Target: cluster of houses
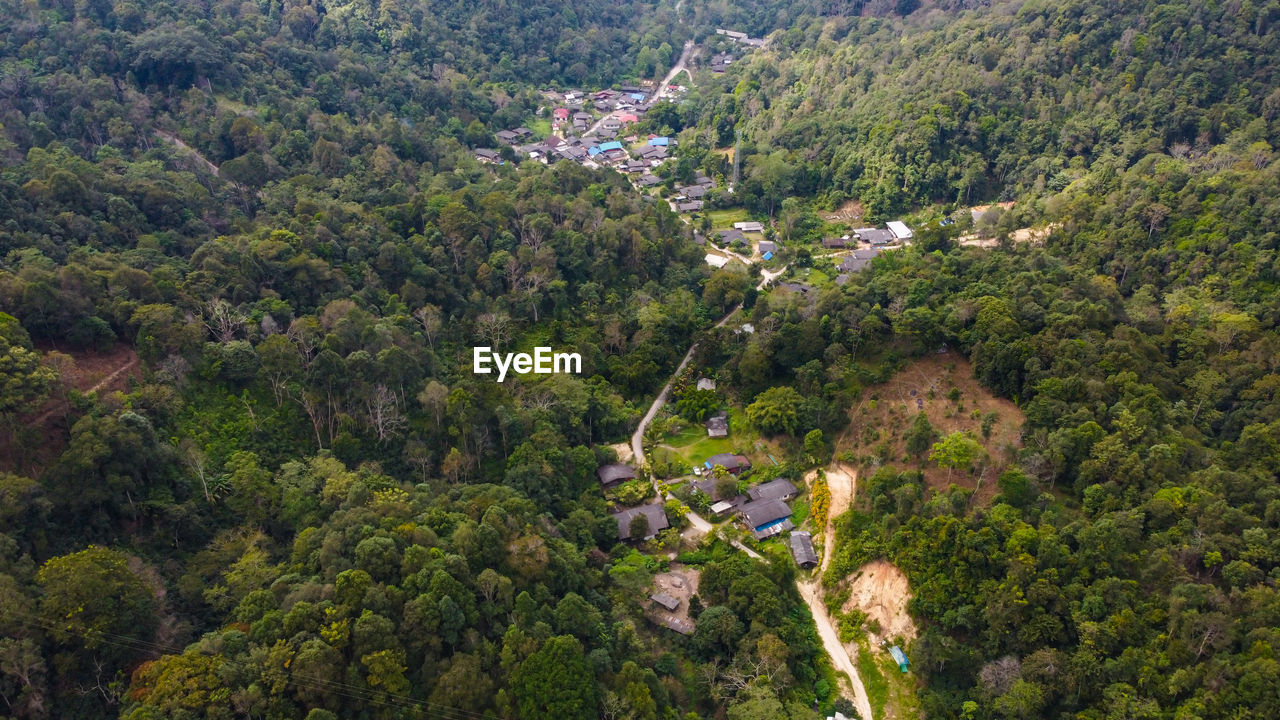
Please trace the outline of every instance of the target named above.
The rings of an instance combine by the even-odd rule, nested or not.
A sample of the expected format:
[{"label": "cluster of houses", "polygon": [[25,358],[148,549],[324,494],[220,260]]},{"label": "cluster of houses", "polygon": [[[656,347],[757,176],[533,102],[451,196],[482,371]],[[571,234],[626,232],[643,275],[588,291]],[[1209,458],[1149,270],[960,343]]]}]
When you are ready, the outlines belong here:
[{"label": "cluster of houses", "polygon": [[[796,486],[787,478],[777,478],[748,488],[746,495],[718,496],[717,481],[710,471],[719,465],[735,477],[753,467],[747,456],[731,453],[721,453],[710,457],[703,463],[707,472],[700,478],[691,482],[691,487],[715,501],[710,507],[711,515],[722,518],[734,513],[757,542],[794,529],[789,502],[799,494]],[[617,527],[619,540],[630,541],[650,540],[670,525],[662,502],[658,501],[621,510],[613,514]],[[601,466],[596,473],[603,488],[609,488],[636,478],[636,470],[627,464],[615,463]],[[816,555],[809,534],[793,532],[791,539],[792,552],[801,567],[813,567],[816,563]],[[633,538],[633,531],[645,527],[645,535]],[[637,517],[644,517],[646,522],[642,524],[634,522]]]},{"label": "cluster of houses", "polygon": [[705,175],[699,174],[694,179],[693,183],[686,185],[676,185],[671,200],[674,204],[677,211],[683,213],[699,212],[704,208],[706,194],[716,186],[715,180]]},{"label": "cluster of houses", "polygon": [[735,59],[733,55],[729,53],[718,53],[713,55],[709,62],[709,66],[712,72],[716,74],[722,74],[726,71],[728,67]]},{"label": "cluster of houses", "polygon": [[907,225],[899,220],[886,223],[886,228],[862,228],[854,230],[852,234],[836,238],[823,239],[823,248],[834,250],[852,249],[851,253],[842,257],[837,264],[838,274],[835,282],[840,285],[846,284],[853,273],[860,272],[870,265],[871,261],[882,252],[909,242],[914,234]]},{"label": "cluster of houses", "polygon": [[[643,140],[637,137],[629,137],[622,141],[589,136],[585,137],[570,136],[563,138],[553,135],[545,140],[514,146],[515,153],[519,156],[547,164],[564,160],[577,163],[592,169],[610,167],[622,172],[639,176],[638,183],[642,186],[660,183],[660,179],[652,174],[652,170],[663,163],[667,158],[674,141],[668,137],[652,136]],[[490,149],[475,149],[474,156],[483,163],[496,163],[501,161],[500,154]]]}]

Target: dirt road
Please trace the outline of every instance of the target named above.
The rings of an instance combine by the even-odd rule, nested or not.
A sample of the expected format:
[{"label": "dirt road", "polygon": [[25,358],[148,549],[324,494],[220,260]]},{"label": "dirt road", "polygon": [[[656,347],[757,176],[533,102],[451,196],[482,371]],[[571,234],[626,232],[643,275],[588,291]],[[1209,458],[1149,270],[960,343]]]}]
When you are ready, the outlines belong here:
[{"label": "dirt road", "polygon": [[851,506],[856,487],[856,471],[834,462],[825,472],[831,496],[827,524],[824,530],[824,553],[819,571],[810,582],[797,581],[797,586],[813,616],[823,643],[837,670],[846,674],[851,684],[854,704],[860,715],[868,720],[872,717],[870,705],[863,683],[845,647],[840,641],[836,627],[825,607],[820,579],[827,567],[834,550],[833,519],[845,512]]},{"label": "dirt road", "polygon": [[849,679],[852,690],[854,705],[862,719],[872,720],[872,713],[867,693],[854,664],[840,640],[834,623],[828,613],[822,600],[820,582],[816,579],[809,582],[797,582],[797,586],[803,599],[809,607],[825,649],[831,658],[837,672],[845,674]]}]

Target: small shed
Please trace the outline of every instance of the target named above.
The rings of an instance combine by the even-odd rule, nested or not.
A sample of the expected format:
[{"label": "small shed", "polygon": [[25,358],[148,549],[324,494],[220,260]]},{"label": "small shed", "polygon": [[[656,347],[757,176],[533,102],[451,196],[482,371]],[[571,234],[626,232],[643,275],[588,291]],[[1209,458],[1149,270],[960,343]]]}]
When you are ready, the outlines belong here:
[{"label": "small shed", "polygon": [[666,593],[655,593],[649,597],[653,602],[669,611],[673,612],[677,610],[680,604],[680,600]]},{"label": "small shed", "polygon": [[708,436],[714,438],[723,437],[727,437],[729,430],[728,414],[722,411],[707,419],[705,424]]},{"label": "small shed", "polygon": [[766,254],[775,253],[777,250],[777,244],[773,241],[761,241],[758,246],[759,249],[762,254]]},{"label": "small shed", "polygon": [[812,542],[811,534],[803,531],[793,531],[789,537],[792,554],[797,564],[802,568],[808,569],[815,567],[818,563],[818,558]]},{"label": "small shed", "polygon": [[722,268],[729,263],[729,258],[722,256],[708,253],[704,258],[706,263],[717,268]]},{"label": "small shed", "polygon": [[894,645],[889,650],[890,653],[894,660],[898,665],[901,672],[907,673],[909,669],[910,663],[905,654],[898,646]]},{"label": "small shed", "polygon": [[736,506],[733,502],[727,501],[720,501],[710,506],[710,511],[713,515],[718,516],[722,515],[734,509]]}]

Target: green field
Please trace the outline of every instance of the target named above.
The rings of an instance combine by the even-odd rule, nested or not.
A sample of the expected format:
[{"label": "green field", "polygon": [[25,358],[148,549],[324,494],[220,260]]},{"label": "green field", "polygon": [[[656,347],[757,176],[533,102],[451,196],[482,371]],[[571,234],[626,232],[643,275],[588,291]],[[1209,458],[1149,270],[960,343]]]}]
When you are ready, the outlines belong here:
[{"label": "green field", "polygon": [[750,455],[749,451],[756,437],[754,433],[747,430],[746,421],[739,409],[731,408],[729,412],[730,416],[730,436],[725,438],[711,438],[707,436],[705,426],[700,423],[690,423],[679,432],[665,436],[663,443],[668,446],[674,454],[692,466],[701,466],[707,457],[720,453],[740,451]]},{"label": "green field", "polygon": [[734,209],[710,210],[705,213],[711,218],[712,226],[715,229],[727,229],[731,228],[735,222],[745,222],[751,220],[747,210],[742,208]]}]

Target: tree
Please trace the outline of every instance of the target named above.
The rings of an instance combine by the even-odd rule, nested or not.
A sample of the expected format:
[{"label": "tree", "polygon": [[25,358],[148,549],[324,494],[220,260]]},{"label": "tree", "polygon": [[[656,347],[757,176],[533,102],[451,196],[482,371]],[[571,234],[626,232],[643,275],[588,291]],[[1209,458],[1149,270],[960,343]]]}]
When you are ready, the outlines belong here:
[{"label": "tree", "polygon": [[511,686],[520,717],[529,720],[591,719],[597,715],[596,682],[585,661],[582,645],[573,636],[561,635],[552,637],[538,650],[531,655],[511,674]]},{"label": "tree", "polygon": [[676,404],[677,411],[681,416],[692,422],[703,422],[719,405],[719,398],[715,391],[709,390],[687,389],[680,396]]},{"label": "tree", "polygon": [[32,409],[33,405],[47,394],[57,375],[52,369],[42,365],[38,354],[32,347],[26,332],[14,317],[0,312],[0,417],[9,418],[18,413]]},{"label": "tree", "polygon": [[827,456],[827,448],[823,434],[820,429],[815,429],[808,432],[804,438],[804,443],[805,453],[811,464],[820,464],[823,458]]},{"label": "tree", "polygon": [[937,438],[937,433],[925,413],[919,412],[913,420],[912,424],[905,437],[905,448],[908,454],[915,457],[921,457],[928,450]]},{"label": "tree", "polygon": [[772,387],[759,395],[746,409],[748,417],[762,433],[771,434],[784,433],[794,435],[798,430],[800,421],[799,414],[804,399],[794,388],[787,386]]},{"label": "tree", "polygon": [[929,459],[937,463],[939,467],[948,468],[948,480],[950,480],[952,471],[957,468],[967,468],[976,459],[984,455],[985,451],[981,445],[967,433],[962,431],[958,431],[949,434],[933,445],[930,452]]},{"label": "tree", "polygon": [[91,546],[82,551],[52,558],[43,565],[35,577],[43,593],[40,615],[51,636],[62,645],[84,648],[121,662],[142,654],[137,646],[117,642],[121,637],[149,643],[157,626],[155,596],[137,573],[130,569],[130,560],[122,553],[99,546]]},{"label": "tree", "polygon": [[636,540],[642,540],[646,538],[650,535],[650,523],[648,517],[643,513],[637,513],[631,520],[629,524],[628,535],[629,539]]}]

